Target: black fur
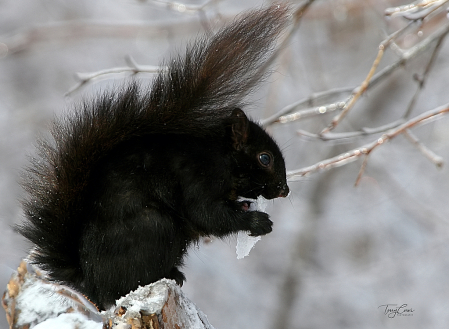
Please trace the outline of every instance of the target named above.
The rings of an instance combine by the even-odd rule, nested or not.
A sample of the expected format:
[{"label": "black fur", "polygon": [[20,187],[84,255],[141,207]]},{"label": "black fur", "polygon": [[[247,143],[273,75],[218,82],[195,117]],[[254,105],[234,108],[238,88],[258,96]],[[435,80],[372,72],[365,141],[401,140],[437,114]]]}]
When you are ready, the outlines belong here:
[{"label": "black fur", "polygon": [[179,270],[187,247],[201,236],[213,235],[221,237],[241,230],[250,231],[252,235],[262,235],[271,232],[272,223],[267,213],[247,211],[247,203],[236,201],[238,196],[253,198],[262,195],[269,199],[288,195],[283,157],[276,143],[255,123],[249,120],[240,109],[243,99],[255,86],[262,76],[259,69],[272,49],[277,37],[287,23],[288,9],[282,5],[248,13],[209,39],[200,39],[188,47],[185,56],[174,58],[168,64],[168,70],[159,74],[149,91],[142,90],[135,82],[122,90],[104,94],[93,101],[87,101],[68,118],[55,121],[52,132],[53,141],[40,141],[39,154],[28,169],[24,185],[30,196],[24,204],[27,221],[18,227],[18,231],[37,246],[31,260],[49,273],[49,278],[73,287],[86,295],[102,309],[113,304],[116,299],[141,285],[148,284],[164,277],[174,279],[181,285],[186,278]]}]

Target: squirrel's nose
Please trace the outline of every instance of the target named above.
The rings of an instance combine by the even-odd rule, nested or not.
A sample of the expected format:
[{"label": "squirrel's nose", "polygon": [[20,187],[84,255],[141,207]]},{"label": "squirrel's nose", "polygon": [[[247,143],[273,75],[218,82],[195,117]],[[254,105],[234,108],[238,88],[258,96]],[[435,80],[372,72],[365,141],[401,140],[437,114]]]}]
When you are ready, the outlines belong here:
[{"label": "squirrel's nose", "polygon": [[279,197],[287,197],[290,191],[288,185],[286,184],[285,183],[281,190],[279,194]]}]

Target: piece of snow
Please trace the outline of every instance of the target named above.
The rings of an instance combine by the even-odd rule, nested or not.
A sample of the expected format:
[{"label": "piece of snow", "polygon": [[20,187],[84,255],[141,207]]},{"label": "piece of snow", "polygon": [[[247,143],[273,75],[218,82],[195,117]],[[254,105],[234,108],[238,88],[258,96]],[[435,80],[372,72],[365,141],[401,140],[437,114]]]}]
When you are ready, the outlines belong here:
[{"label": "piece of snow", "polygon": [[111,311],[120,306],[125,307],[127,311],[127,316],[132,318],[138,316],[140,311],[144,311],[145,313],[152,314],[156,313],[161,310],[165,303],[168,296],[167,282],[171,282],[171,280],[163,279],[156,282],[145,286],[141,286],[120,299],[116,301],[116,307],[112,308]]},{"label": "piece of snow", "polygon": [[236,247],[237,259],[241,259],[247,256],[255,245],[261,238],[260,236],[255,237],[253,236],[248,235],[248,232],[239,231],[237,237],[237,243]]},{"label": "piece of snow", "polygon": [[[249,235],[249,232],[239,231],[237,237],[237,243],[236,247],[237,259],[241,259],[247,256],[254,247],[255,245],[261,238],[260,236],[255,237]],[[264,212],[267,206],[267,200],[261,196],[256,199],[258,200],[239,197],[237,201],[250,201],[251,203],[248,211],[259,211]]]},{"label": "piece of snow", "polygon": [[77,313],[66,313],[64,314],[60,314],[58,317],[45,320],[32,328],[35,329],[76,329],[80,328],[85,329],[103,329],[103,323],[99,323],[95,321],[90,320],[85,316],[81,314]]}]

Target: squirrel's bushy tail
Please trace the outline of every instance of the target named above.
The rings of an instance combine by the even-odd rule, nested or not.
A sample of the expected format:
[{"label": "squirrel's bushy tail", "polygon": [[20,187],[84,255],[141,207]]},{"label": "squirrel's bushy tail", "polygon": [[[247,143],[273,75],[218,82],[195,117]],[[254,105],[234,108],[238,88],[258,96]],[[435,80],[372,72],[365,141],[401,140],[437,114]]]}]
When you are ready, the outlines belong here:
[{"label": "squirrel's bushy tail", "polygon": [[122,142],[144,135],[155,133],[184,133],[201,136],[215,133],[217,125],[242,103],[245,96],[252,91],[264,74],[261,69],[274,48],[276,39],[288,22],[289,9],[283,5],[275,5],[268,8],[246,13],[210,38],[201,38],[188,46],[185,55],[172,58],[166,69],[157,76],[147,94],[133,83],[121,91],[106,93],[94,100],[84,102],[69,118],[55,121],[52,132],[53,141],[39,141],[39,152],[26,172],[23,184],[29,195],[24,204],[27,221],[16,229],[36,246],[32,260],[44,270],[48,271],[51,278],[76,286],[81,284],[83,277],[80,267],[79,249],[85,223],[89,221],[89,204],[86,199],[91,173],[96,164],[113,148]]},{"label": "squirrel's bushy tail", "polygon": [[214,115],[219,116],[228,115],[232,109],[239,106],[244,98],[251,92],[266,72],[261,70],[266,61],[271,54],[278,36],[285,27],[288,20],[288,8],[284,5],[274,5],[263,10],[249,12],[237,18],[234,23],[221,29],[211,39],[204,37],[199,39],[189,46],[184,57],[180,56],[171,60],[168,64],[168,72],[158,76],[153,86],[150,99],[152,104],[156,106],[168,116],[179,115],[184,117],[176,121],[183,125],[187,121],[207,118],[211,124],[218,121]]}]

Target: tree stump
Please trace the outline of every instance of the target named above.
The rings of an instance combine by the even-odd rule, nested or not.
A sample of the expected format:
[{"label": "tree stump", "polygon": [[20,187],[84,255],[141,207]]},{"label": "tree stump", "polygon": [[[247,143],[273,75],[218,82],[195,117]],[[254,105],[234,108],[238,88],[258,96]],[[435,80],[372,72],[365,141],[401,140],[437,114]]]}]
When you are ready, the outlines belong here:
[{"label": "tree stump", "polygon": [[10,329],[44,329],[52,326],[65,329],[77,328],[94,329],[213,329],[206,317],[184,294],[180,288],[173,280],[163,279],[149,285],[138,288],[116,302],[116,306],[106,311],[99,312],[94,305],[83,296],[68,287],[50,282],[38,271],[28,271],[26,264],[23,260],[18,268],[17,273],[13,274],[3,295],[2,302]]}]

